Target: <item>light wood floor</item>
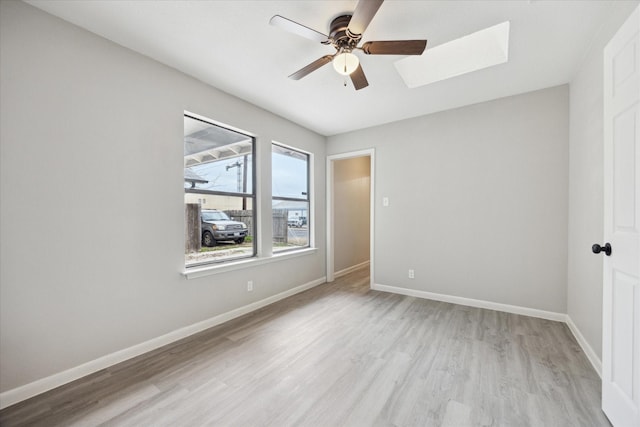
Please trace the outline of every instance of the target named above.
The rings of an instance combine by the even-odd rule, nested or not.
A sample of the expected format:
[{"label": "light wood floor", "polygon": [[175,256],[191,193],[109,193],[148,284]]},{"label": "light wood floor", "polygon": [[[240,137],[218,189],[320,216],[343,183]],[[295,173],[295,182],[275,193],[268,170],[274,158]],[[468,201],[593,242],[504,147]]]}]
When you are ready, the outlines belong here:
[{"label": "light wood floor", "polygon": [[368,290],[368,271],[363,269],[235,320],[0,411],[0,425],[85,426],[105,425],[122,426],[457,426],[610,426],[600,409],[600,381],[565,324],[545,320]]}]

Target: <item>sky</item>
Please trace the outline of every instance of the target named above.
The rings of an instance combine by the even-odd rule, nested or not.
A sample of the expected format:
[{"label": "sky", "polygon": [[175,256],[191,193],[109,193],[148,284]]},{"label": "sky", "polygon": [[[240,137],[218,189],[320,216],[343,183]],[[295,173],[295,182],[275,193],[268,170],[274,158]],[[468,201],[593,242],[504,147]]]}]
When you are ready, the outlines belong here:
[{"label": "sky", "polygon": [[[272,188],[274,196],[300,198],[305,197],[302,193],[307,191],[307,162],[293,157],[277,153],[272,153]],[[204,179],[209,180],[208,184],[197,184],[195,188],[219,191],[242,192],[242,177],[244,165],[244,155],[234,158],[230,158],[220,161],[201,164],[190,167],[192,171]],[[250,154],[247,158],[248,167],[247,180],[247,193],[251,193],[252,173],[252,158]],[[240,185],[238,185],[238,169],[240,169]],[[235,166],[238,162],[241,164],[240,168]],[[191,185],[185,182],[186,187]]]}]

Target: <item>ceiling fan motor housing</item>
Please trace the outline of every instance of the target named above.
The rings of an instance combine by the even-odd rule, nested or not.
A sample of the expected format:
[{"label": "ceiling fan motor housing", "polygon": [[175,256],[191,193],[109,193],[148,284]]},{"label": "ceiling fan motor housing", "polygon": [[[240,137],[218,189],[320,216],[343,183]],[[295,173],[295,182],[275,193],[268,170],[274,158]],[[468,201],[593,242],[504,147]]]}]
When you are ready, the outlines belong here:
[{"label": "ceiling fan motor housing", "polygon": [[356,48],[362,37],[361,35],[355,35],[348,31],[348,26],[353,15],[342,15],[337,17],[331,22],[329,38],[330,43],[340,52],[349,52]]}]

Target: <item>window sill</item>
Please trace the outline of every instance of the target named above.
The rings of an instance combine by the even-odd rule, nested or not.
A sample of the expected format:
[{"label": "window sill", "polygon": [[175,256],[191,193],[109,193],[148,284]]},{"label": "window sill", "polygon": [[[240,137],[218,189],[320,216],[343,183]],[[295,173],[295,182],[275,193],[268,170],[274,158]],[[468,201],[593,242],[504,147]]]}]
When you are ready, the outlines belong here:
[{"label": "window sill", "polygon": [[274,254],[270,257],[245,259],[229,262],[222,264],[217,264],[187,268],[181,273],[188,279],[193,279],[247,268],[251,267],[294,258],[309,255],[317,252],[317,248],[305,248],[299,250]]}]

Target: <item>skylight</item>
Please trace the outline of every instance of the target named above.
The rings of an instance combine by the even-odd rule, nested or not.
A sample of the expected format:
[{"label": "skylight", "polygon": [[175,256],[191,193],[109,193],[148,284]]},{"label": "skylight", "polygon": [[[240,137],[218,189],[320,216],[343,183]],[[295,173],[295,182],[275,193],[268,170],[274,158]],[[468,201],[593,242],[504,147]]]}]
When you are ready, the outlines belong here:
[{"label": "skylight", "polygon": [[508,58],[509,32],[510,22],[506,21],[499,24],[440,45],[430,49],[427,47],[426,51],[420,56],[410,56],[394,63],[396,68],[408,87],[414,88],[507,62]]}]

